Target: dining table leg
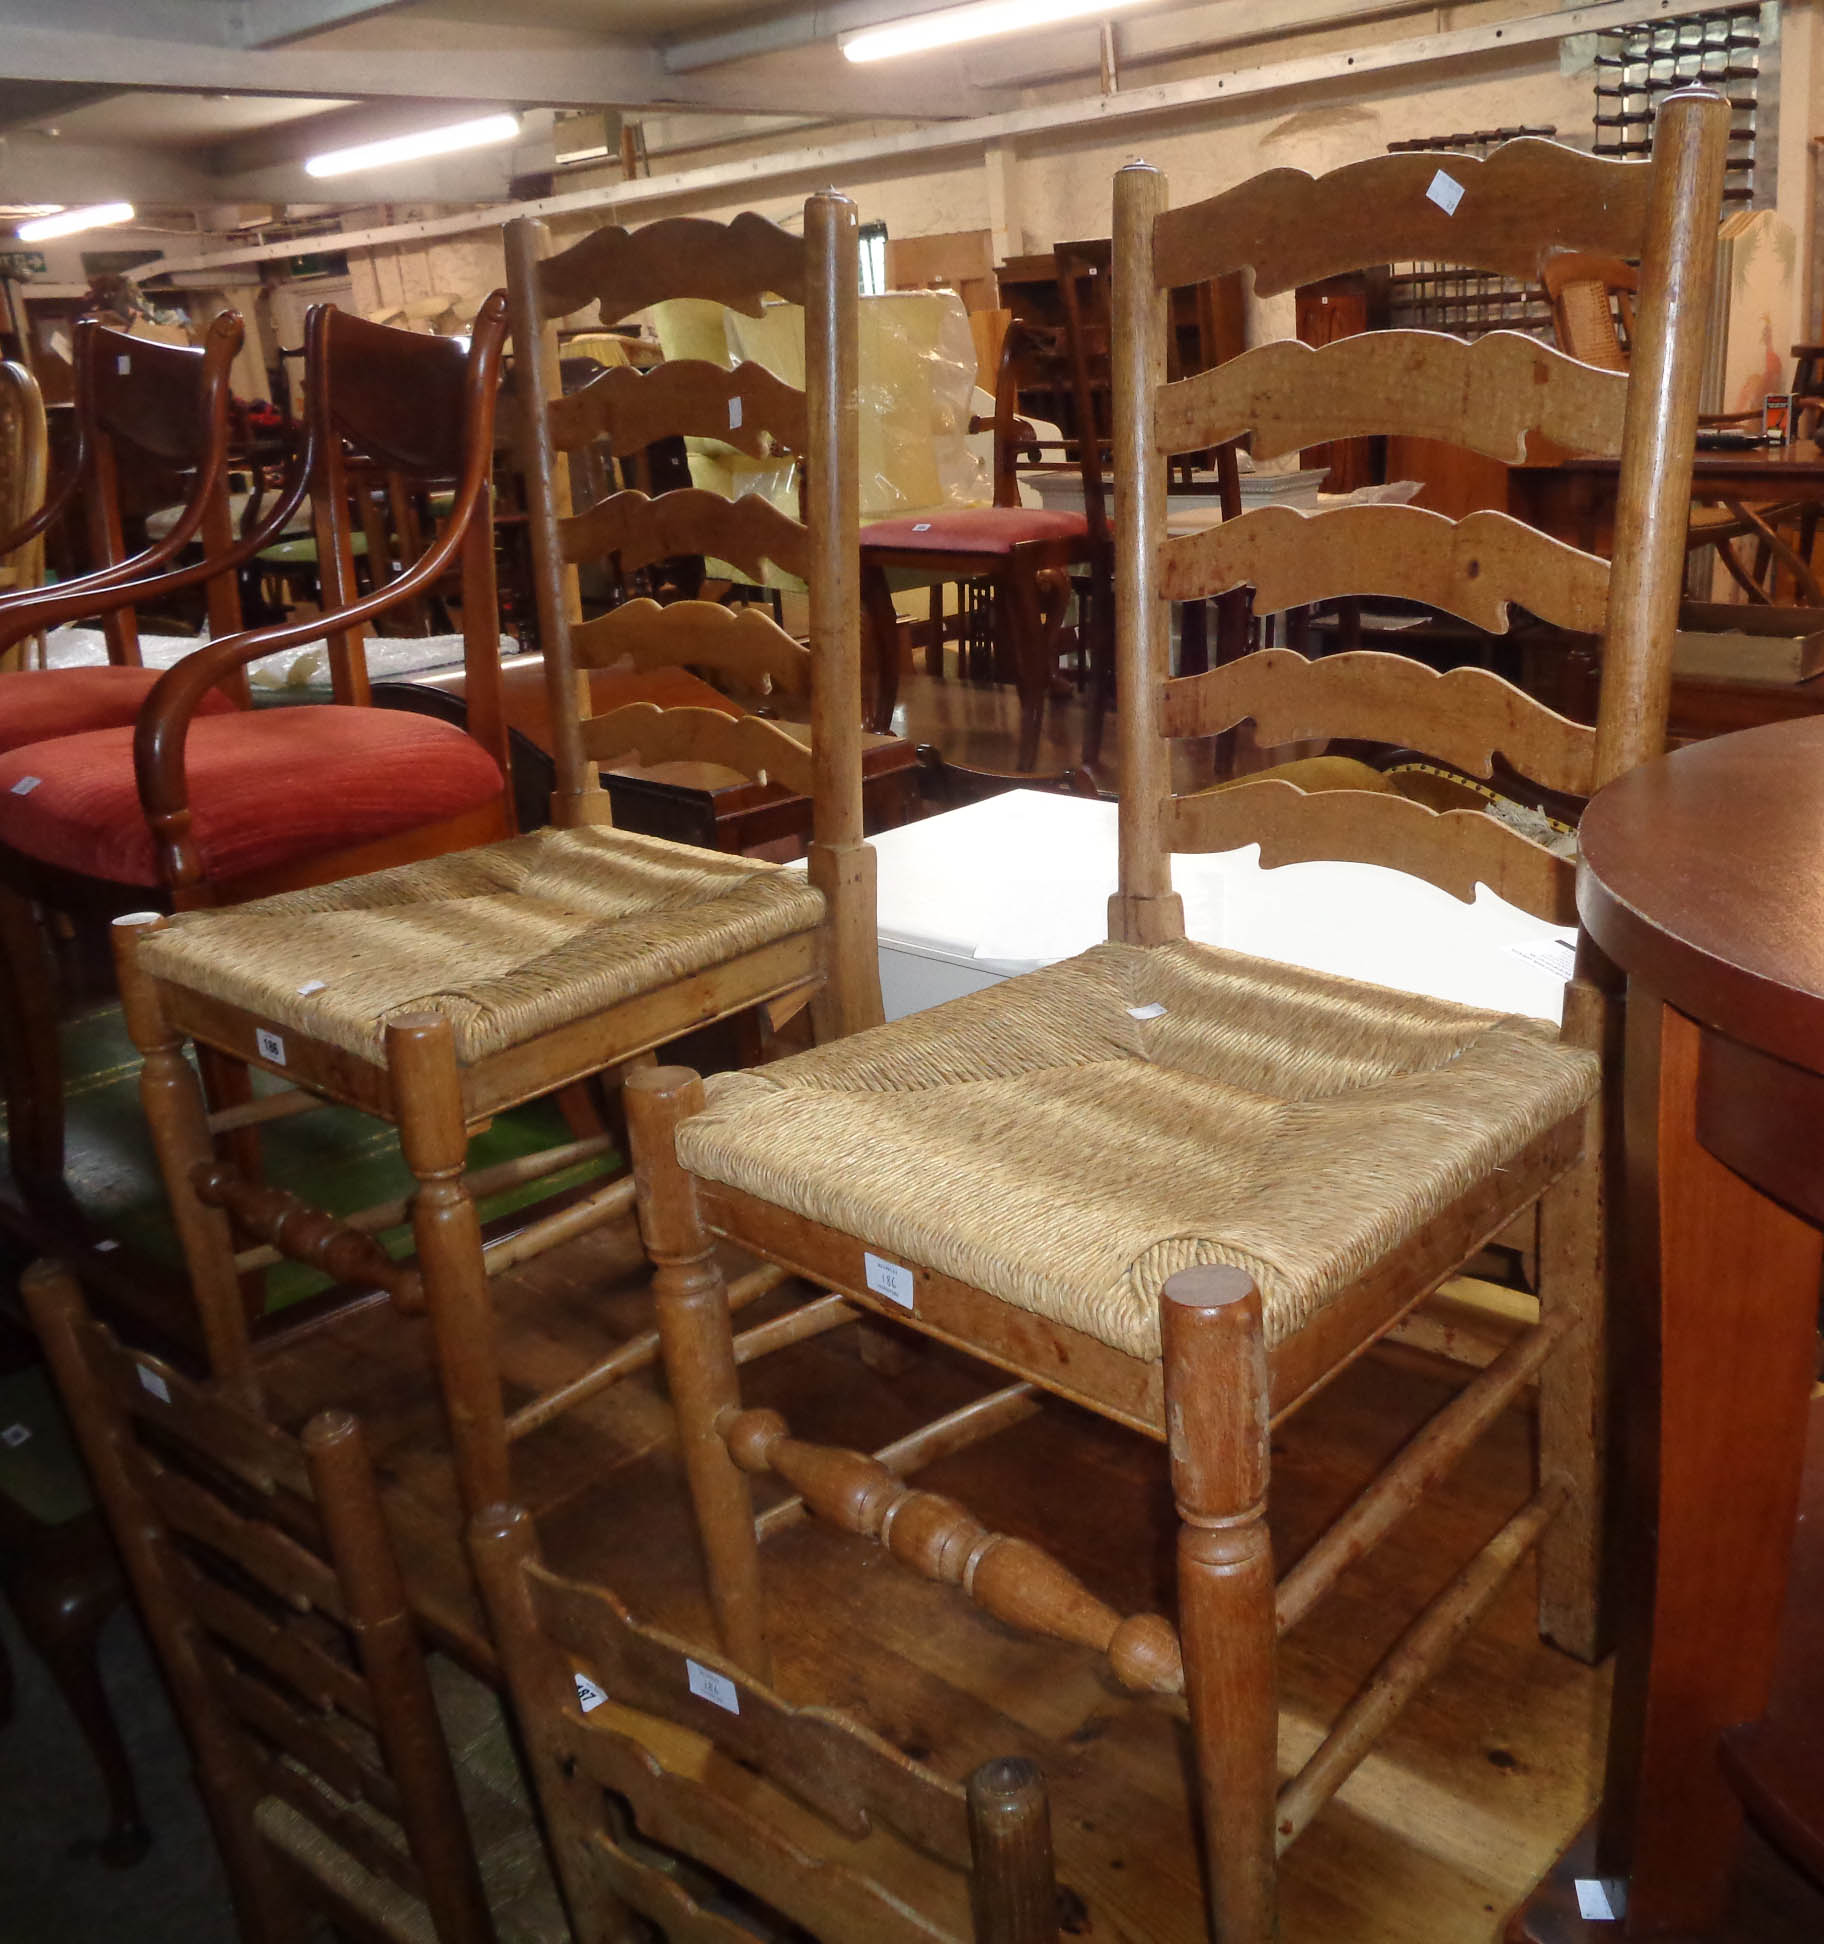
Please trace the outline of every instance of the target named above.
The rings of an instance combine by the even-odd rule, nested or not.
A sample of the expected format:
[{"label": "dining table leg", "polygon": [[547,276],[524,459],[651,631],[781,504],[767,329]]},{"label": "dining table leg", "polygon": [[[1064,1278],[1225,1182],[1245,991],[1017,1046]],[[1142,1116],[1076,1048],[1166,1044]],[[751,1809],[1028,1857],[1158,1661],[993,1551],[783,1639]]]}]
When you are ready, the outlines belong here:
[{"label": "dining table leg", "polygon": [[1769,1699],[1803,1466],[1808,1402],[1816,1366],[1819,1282],[1824,1235],[1717,1159],[1700,1141],[1700,1089],[1717,1084],[1705,1068],[1705,1030],[1634,981],[1629,987],[1626,1074],[1628,1221],[1615,1339],[1622,1438],[1618,1482],[1622,1606],[1607,1783],[1598,1828],[1597,1869],[1628,1881],[1627,1937],[1703,1934],[1723,1916],[1742,1817],[1718,1756],[1723,1730],[1759,1716]]}]

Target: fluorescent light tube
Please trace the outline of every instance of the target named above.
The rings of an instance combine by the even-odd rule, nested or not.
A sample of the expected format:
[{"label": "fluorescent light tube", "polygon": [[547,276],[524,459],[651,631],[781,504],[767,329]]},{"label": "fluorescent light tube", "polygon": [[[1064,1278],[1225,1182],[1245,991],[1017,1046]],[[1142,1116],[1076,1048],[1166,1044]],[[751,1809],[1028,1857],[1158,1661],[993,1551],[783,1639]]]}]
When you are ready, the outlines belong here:
[{"label": "fluorescent light tube", "polygon": [[304,164],[306,173],[317,179],[495,145],[518,137],[520,124],[516,114],[503,113],[390,138],[310,157]]},{"label": "fluorescent light tube", "polygon": [[135,207],[125,201],[68,209],[20,223],[14,233],[20,241],[34,242],[62,237],[95,228],[127,222],[135,217]]},{"label": "fluorescent light tube", "polygon": [[845,57],[852,62],[870,62],[1062,23],[1088,16],[1101,16],[1139,0],[976,0],[976,4],[964,5],[890,23],[842,38],[840,43]]}]

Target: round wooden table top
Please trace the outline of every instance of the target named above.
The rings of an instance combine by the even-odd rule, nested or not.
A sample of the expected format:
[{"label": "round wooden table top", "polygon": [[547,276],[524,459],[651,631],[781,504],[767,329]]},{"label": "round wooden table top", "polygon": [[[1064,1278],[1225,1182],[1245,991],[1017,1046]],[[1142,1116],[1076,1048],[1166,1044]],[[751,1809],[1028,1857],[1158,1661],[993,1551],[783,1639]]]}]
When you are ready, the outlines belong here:
[{"label": "round wooden table top", "polygon": [[1785,721],[1686,746],[1629,774],[1598,794],[1586,808],[1579,830],[1578,908],[1587,932],[1607,955],[1673,1006],[1703,1024],[1812,1071],[1824,1071],[1824,715]]}]

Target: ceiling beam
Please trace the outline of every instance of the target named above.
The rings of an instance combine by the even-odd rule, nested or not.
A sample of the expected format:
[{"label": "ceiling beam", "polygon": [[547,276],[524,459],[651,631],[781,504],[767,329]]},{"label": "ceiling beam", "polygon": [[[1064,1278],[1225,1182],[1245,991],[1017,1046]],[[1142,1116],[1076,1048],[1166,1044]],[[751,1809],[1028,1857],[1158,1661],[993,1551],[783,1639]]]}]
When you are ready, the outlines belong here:
[{"label": "ceiling beam", "polygon": [[[545,217],[637,207],[682,197],[738,192],[762,183],[839,180],[846,169],[896,161],[920,161],[1027,135],[1106,126],[1122,128],[1149,118],[1384,72],[1431,66],[1489,52],[1513,52],[1637,22],[1644,0],[1605,0],[1488,25],[1410,37],[1155,85],[1110,96],[1094,95],[912,131],[780,151],[727,163],[616,183],[494,209],[352,232],[340,238],[337,247],[352,248],[426,240],[494,228],[513,216]],[[174,255],[172,270],[252,261],[285,253],[271,245],[258,250]],[[1716,0],[1660,0],[1653,17],[1672,20],[1711,9]]]},{"label": "ceiling beam", "polygon": [[[11,203],[45,202],[77,206],[119,200],[145,204],[207,204],[222,200],[221,185],[179,152],[102,143],[88,144],[22,132],[0,137],[0,201]],[[147,238],[145,248],[156,248],[156,242]]]},{"label": "ceiling beam", "polygon": [[1007,99],[972,88],[960,72],[930,74],[909,86],[904,77],[861,74],[828,48],[826,59],[712,75],[672,75],[651,46],[593,36],[535,41],[512,23],[435,23],[421,46],[406,50],[335,39],[272,48],[230,45],[226,26],[232,10],[205,0],[59,0],[55,25],[48,25],[40,0],[0,0],[1,63],[11,81],[77,84],[101,88],[493,103],[503,100],[523,107],[590,107],[642,112],[690,109],[865,119],[967,115]]},{"label": "ceiling beam", "polygon": [[278,46],[409,4],[411,0],[233,0],[228,9],[228,37],[233,45],[250,49]]}]

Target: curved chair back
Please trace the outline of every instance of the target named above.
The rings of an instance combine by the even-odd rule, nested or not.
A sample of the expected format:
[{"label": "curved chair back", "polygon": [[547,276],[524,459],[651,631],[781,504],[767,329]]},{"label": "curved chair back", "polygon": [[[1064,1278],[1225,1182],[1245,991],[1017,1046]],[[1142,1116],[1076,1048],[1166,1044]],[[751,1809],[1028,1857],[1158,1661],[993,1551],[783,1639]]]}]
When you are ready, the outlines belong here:
[{"label": "curved chair back", "polygon": [[[858,217],[850,200],[828,191],[807,200],[802,239],[751,213],[726,225],[693,219],[598,230],[553,256],[543,224],[523,218],[507,226],[522,446],[557,770],[552,816],[561,826],[612,821],[600,769],[618,759],[657,763],[689,758],[781,784],[813,802],[808,871],[831,905],[830,1010],[852,1026],[879,1018],[871,852],[863,842],[856,402]],[[796,388],[753,361],[728,370],[705,360],[674,360],[645,375],[628,365],[611,369],[565,397],[556,352],[555,320],[595,302],[608,326],[662,299],[708,299],[757,317],[769,293],[805,308],[805,386]],[[758,459],[784,448],[802,463],[802,518],[795,519],[757,494],[731,500],[691,485],[664,492],[616,491],[574,510],[563,456],[603,439],[623,456],[671,435],[715,437]],[[756,609],[738,615],[712,602],[635,600],[585,622],[575,582],[578,562],[612,556],[623,573],[671,556],[700,554],[728,561],[759,582],[768,561],[809,584],[808,649]],[[631,660],[637,669],[672,664],[719,670],[741,682],[809,699],[809,745],[757,715],[636,703],[591,717],[586,672]]]},{"label": "curved chair back", "polygon": [[[1350,789],[1308,793],[1276,778],[1180,796],[1172,788],[1169,741],[1210,737],[1250,719],[1267,745],[1331,736],[1412,749],[1487,778],[1497,756],[1541,787],[1580,798],[1663,748],[1697,419],[1696,403],[1728,125],[1727,105],[1707,90],[1686,90],[1662,104],[1652,163],[1605,161],[1540,140],[1511,141],[1486,159],[1406,152],[1352,165],[1319,179],[1282,168],[1185,210],[1167,210],[1163,176],[1137,164],[1118,175],[1116,229],[1118,465],[1138,489],[1122,495],[1117,551],[1122,733],[1121,885],[1110,914],[1114,936],[1143,944],[1183,935],[1182,905],[1170,888],[1169,855],[1260,843],[1263,864],[1322,858],[1395,865],[1468,900],[1479,882],[1541,917],[1575,924],[1572,865],[1481,811],[1434,812],[1399,794]],[[1602,371],[1519,334],[1498,331],[1471,343],[1433,333],[1381,330],[1315,349],[1289,340],[1264,345],[1198,376],[1165,382],[1169,290],[1249,265],[1263,296],[1374,263],[1436,261],[1537,279],[1550,252],[1565,247],[1644,259],[1630,372]],[[1401,431],[1519,462],[1533,433],[1572,453],[1614,458],[1620,468],[1613,558],[1588,555],[1497,511],[1454,521],[1414,506],[1353,505],[1312,513],[1271,505],[1202,531],[1168,538],[1161,456],[1207,448],[1249,430],[1257,460],[1337,438]],[[1168,661],[1170,604],[1198,600],[1249,586],[1257,613],[1350,595],[1407,597],[1500,633],[1514,604],[1564,630],[1600,636],[1603,677],[1597,724],[1575,724],[1480,667],[1439,674],[1408,656],[1348,653],[1312,661],[1278,648],[1173,680]]]},{"label": "curved chair back", "polygon": [[[34,376],[22,365],[11,361],[0,364],[0,534],[8,535],[25,526],[44,504],[48,465],[48,430],[42,393]],[[0,590],[11,592],[38,588],[43,583],[44,539],[40,530],[0,556]],[[19,657],[10,649],[0,660],[0,666],[17,667]]]}]

